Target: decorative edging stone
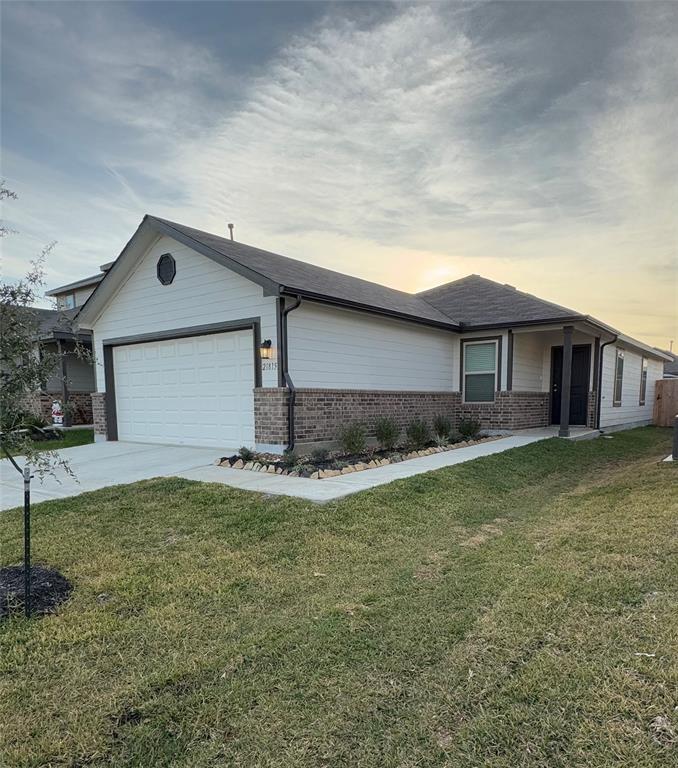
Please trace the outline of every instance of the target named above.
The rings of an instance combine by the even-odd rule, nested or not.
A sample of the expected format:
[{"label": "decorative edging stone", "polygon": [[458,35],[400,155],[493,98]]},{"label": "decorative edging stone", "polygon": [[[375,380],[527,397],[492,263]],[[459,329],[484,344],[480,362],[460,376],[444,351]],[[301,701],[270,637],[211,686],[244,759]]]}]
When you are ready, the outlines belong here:
[{"label": "decorative edging stone", "polygon": [[[414,459],[455,450],[501,439],[505,435],[495,435],[477,439],[401,453],[395,452],[387,457],[376,456],[372,458],[365,457],[359,461],[350,462],[340,469],[314,467],[310,472],[311,462],[303,462],[303,457],[298,461],[306,467],[302,470],[295,468],[286,468],[281,466],[280,457],[272,454],[257,454],[256,458],[250,461],[246,461],[238,456],[222,457],[215,460],[215,465],[233,469],[239,469],[270,474],[275,474],[293,477],[304,477],[310,479],[322,479],[344,475],[376,468]],[[341,463],[341,457],[335,460]]]}]

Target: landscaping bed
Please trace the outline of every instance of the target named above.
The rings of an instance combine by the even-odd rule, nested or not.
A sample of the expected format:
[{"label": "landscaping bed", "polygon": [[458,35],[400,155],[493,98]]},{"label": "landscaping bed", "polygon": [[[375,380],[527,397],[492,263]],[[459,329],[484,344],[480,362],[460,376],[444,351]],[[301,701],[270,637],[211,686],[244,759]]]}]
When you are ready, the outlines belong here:
[{"label": "landscaping bed", "polygon": [[266,453],[255,453],[244,449],[238,454],[217,459],[216,464],[228,468],[239,469],[313,479],[322,479],[372,469],[413,459],[453,450],[499,439],[504,436],[482,436],[476,439],[466,440],[440,445],[433,445],[420,449],[403,448],[399,450],[390,450],[376,449],[358,454],[345,454],[340,451],[334,452],[319,451],[308,455],[289,457]]}]

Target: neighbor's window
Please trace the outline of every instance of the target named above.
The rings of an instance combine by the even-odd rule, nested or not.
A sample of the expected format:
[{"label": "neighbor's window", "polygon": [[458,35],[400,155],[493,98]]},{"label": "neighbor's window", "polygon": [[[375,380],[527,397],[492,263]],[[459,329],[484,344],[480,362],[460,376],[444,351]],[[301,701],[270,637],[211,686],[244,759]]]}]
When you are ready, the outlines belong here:
[{"label": "neighbor's window", "polygon": [[497,341],[488,342],[464,342],[463,348],[464,366],[464,401],[468,403],[479,402],[493,402],[496,385],[497,351]]},{"label": "neighbor's window", "polygon": [[620,349],[616,349],[616,354],[613,405],[617,406],[621,405],[622,397],[623,376],[624,362],[624,351]]},{"label": "neighbor's window", "polygon": [[61,309],[71,309],[75,308],[75,294],[66,294],[58,297],[58,303]]},{"label": "neighbor's window", "polygon": [[646,397],[647,380],[648,366],[648,359],[643,356],[641,366],[640,389],[639,401],[639,405],[645,405]]}]

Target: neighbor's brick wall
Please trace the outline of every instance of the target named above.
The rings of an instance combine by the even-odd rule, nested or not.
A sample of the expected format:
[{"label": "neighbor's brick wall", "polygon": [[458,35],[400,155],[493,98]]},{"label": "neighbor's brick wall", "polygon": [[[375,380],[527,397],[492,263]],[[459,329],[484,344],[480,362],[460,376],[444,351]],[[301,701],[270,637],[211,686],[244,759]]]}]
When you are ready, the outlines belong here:
[{"label": "neighbor's brick wall", "polygon": [[462,418],[470,418],[478,420],[484,429],[518,429],[548,426],[549,420],[550,394],[545,392],[505,391],[495,392],[495,401],[491,403],[461,404],[460,413]]},{"label": "neighbor's brick wall", "polygon": [[[68,410],[72,425],[88,425],[93,423],[92,405],[89,393],[69,393]],[[42,415],[50,424],[52,419],[52,404],[54,400],[62,401],[62,392],[38,392],[25,396],[25,407],[33,413]]]},{"label": "neighbor's brick wall", "polygon": [[106,393],[100,392],[91,392],[91,397],[94,431],[96,435],[100,435],[107,436],[106,397]]}]

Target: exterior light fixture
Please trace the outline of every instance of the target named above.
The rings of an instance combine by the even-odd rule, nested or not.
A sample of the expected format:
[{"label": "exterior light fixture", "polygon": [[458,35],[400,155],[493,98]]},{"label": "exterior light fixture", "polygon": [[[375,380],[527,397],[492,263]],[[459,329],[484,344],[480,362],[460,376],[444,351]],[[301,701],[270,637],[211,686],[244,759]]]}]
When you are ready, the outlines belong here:
[{"label": "exterior light fixture", "polygon": [[270,339],[266,339],[261,342],[260,347],[260,355],[261,359],[268,360],[272,358],[272,343]]}]

